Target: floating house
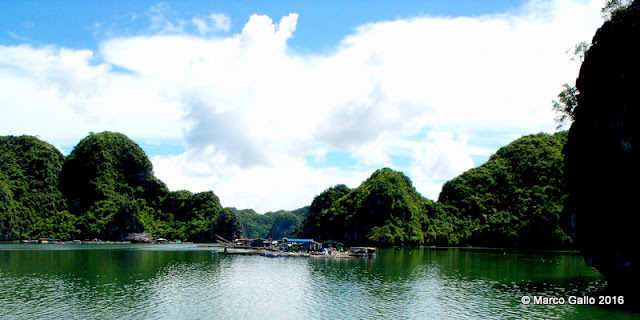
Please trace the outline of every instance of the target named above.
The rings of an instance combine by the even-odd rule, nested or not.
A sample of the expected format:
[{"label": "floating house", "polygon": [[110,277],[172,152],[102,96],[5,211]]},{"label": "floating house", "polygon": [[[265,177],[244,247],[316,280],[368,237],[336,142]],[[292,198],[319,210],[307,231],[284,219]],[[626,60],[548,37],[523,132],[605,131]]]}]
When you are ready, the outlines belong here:
[{"label": "floating house", "polygon": [[284,240],[288,243],[299,243],[299,244],[308,242],[313,241],[315,240],[311,239],[296,239],[290,238],[292,239],[285,238]]},{"label": "floating house", "polygon": [[342,251],[344,246],[343,243],[341,243],[331,240],[327,240],[329,241],[322,242],[322,248],[327,249],[335,249],[338,251]]},{"label": "floating house", "polygon": [[323,248],[322,247],[321,243],[315,241],[311,241],[303,244],[302,249],[304,251],[319,251]]},{"label": "floating house", "polygon": [[270,243],[268,240],[260,238],[255,238],[257,239],[252,239],[250,242],[250,246],[256,248],[264,247],[269,245]]},{"label": "floating house", "polygon": [[291,246],[295,246],[299,247],[300,250],[305,251],[318,251],[322,249],[322,245],[312,239],[286,239],[286,241],[287,245]]}]

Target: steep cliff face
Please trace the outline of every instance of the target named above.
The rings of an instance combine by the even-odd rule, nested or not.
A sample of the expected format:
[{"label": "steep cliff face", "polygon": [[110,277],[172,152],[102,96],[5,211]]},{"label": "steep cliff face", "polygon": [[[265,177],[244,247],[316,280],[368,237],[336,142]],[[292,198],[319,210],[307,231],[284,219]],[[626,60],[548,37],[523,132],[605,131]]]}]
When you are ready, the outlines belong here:
[{"label": "steep cliff face", "polygon": [[636,0],[625,13],[616,16],[601,27],[595,35],[582,65],[576,85],[579,92],[578,105],[575,111],[575,121],[570,130],[567,144],[565,148],[565,171],[569,193],[567,209],[571,214],[575,243],[585,256],[587,262],[595,267],[614,284],[635,286],[640,284],[640,256],[638,246],[640,242],[637,234],[636,217],[640,214],[637,206],[638,183],[640,179],[640,71],[640,0]]},{"label": "steep cliff face", "polygon": [[67,204],[59,189],[58,175],[62,169],[64,157],[54,146],[41,140],[36,137],[23,135],[24,136],[0,136],[0,240],[45,237],[70,237],[74,232],[74,218],[67,210]]}]

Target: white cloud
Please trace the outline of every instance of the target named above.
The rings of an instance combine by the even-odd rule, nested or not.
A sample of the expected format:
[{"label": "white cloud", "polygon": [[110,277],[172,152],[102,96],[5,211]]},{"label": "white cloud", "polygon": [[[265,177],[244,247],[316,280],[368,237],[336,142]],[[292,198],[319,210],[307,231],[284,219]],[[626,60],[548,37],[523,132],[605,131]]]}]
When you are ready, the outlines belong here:
[{"label": "white cloud", "polygon": [[[160,5],[149,10],[155,35],[112,38],[101,43],[98,55],[88,50],[0,46],[0,105],[4,107],[0,125],[4,134],[36,134],[57,145],[68,147],[91,131],[114,130],[144,140],[184,139],[187,152],[174,156],[158,156],[153,159],[156,174],[172,189],[215,190],[223,204],[262,211],[294,208],[309,204],[315,195],[330,186],[343,182],[354,188],[379,166],[392,165],[394,155],[409,158],[408,165],[395,166],[409,175],[420,192],[435,200],[442,183],[474,165],[470,157],[490,153],[519,135],[554,130],[551,102],[565,83],[575,80],[579,65],[570,61],[564,50],[583,40],[589,40],[601,22],[600,9],[603,1],[557,0],[553,1],[531,1],[517,12],[469,18],[421,17],[363,25],[341,42],[334,52],[317,55],[293,54],[286,41],[295,35],[298,15],[290,14],[276,23],[267,16],[252,15],[240,33],[226,36],[205,37],[209,32],[230,30],[230,17],[215,13],[206,18],[189,19],[201,36],[185,34],[185,20],[169,19],[166,6]],[[329,168],[314,168],[305,159],[323,157],[330,151],[348,152],[359,164],[348,168],[329,163]],[[96,55],[104,61],[95,65]]]},{"label": "white cloud", "polygon": [[199,18],[194,18],[193,17],[192,22],[196,27],[199,33],[201,34],[205,34],[209,32],[209,27],[205,21]]},{"label": "white cloud", "polygon": [[157,156],[152,159],[156,175],[174,190],[187,189],[193,192],[198,192],[212,189],[220,197],[223,207],[252,208],[261,213],[282,209],[291,210],[310,204],[313,197],[319,194],[328,187],[338,184],[345,184],[352,188],[356,187],[370,176],[374,170],[369,169],[355,170],[348,170],[337,168],[311,168],[300,158],[284,155],[278,155],[278,166],[263,166],[244,169],[234,166],[228,166],[218,159],[194,156],[188,152],[175,156]]},{"label": "white cloud", "polygon": [[452,178],[474,167],[474,163],[471,157],[471,151],[467,146],[467,142],[463,140],[454,139],[454,134],[450,132],[443,132],[431,131],[425,140],[416,144],[413,149],[414,155],[409,173],[415,186],[422,191],[424,195],[431,199],[437,200],[440,190],[441,184],[435,184],[437,187],[434,189],[434,182],[443,182]]},{"label": "white cloud", "polygon": [[170,11],[169,5],[163,2],[160,2],[149,9],[147,13],[150,18],[151,24],[150,29],[151,31],[165,34],[170,33],[180,33],[184,32],[186,23],[183,19],[178,19],[177,22],[173,22],[167,15]]},{"label": "white cloud", "polygon": [[225,14],[219,13],[213,13],[208,16],[208,20],[211,20],[211,26],[208,21],[196,17],[192,18],[192,22],[196,27],[201,36],[214,31],[229,31],[231,27],[231,22],[230,17]]},{"label": "white cloud", "polygon": [[230,17],[225,14],[219,13],[212,13],[209,17],[214,23],[215,30],[225,31],[229,31],[231,27],[231,21]]},{"label": "white cloud", "polygon": [[365,166],[374,167],[380,167],[391,166],[391,159],[388,152],[385,148],[386,145],[382,139],[378,140],[370,143],[360,144],[351,148],[350,152],[353,158],[357,159],[359,163]]},{"label": "white cloud", "polygon": [[173,137],[181,135],[181,127],[174,119],[182,117],[176,103],[164,99],[157,81],[135,75],[128,75],[112,72],[111,65],[104,63],[92,65],[93,53],[88,50],[75,50],[51,47],[35,48],[28,46],[6,47],[0,45],[0,104],[4,108],[0,123],[3,132],[9,134],[29,134],[38,135],[48,141],[64,146],[72,146],[91,131],[111,130],[124,132],[133,137]]}]

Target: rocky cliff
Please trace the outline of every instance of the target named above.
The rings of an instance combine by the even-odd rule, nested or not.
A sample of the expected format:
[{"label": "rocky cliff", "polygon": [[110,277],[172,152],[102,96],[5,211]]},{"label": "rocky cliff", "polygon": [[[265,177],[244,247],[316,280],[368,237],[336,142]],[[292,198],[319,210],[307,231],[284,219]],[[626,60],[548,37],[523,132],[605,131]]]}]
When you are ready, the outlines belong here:
[{"label": "rocky cliff", "polygon": [[640,180],[640,93],[640,0],[635,0],[626,12],[615,15],[611,21],[606,21],[593,37],[592,44],[585,57],[576,84],[579,93],[574,122],[570,130],[567,144],[565,148],[565,171],[569,195],[566,209],[571,213],[574,242],[583,253],[588,264],[592,265],[607,277],[612,284],[630,287],[640,284],[640,260],[639,239],[637,234],[636,217],[639,213],[637,202],[638,184]]}]

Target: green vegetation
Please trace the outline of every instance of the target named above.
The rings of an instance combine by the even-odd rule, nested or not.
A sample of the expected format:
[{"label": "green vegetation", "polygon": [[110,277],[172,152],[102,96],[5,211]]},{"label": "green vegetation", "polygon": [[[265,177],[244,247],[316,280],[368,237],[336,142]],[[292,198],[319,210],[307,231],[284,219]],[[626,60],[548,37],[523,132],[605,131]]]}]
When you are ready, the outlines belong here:
[{"label": "green vegetation", "polygon": [[236,216],[223,209],[217,196],[211,191],[204,192],[193,194],[190,191],[181,191],[169,192],[162,202],[162,205],[156,214],[155,225],[152,226],[152,231],[166,238],[173,239],[185,239],[190,241],[203,242],[213,242],[216,240],[215,233],[230,240],[236,234],[241,227]]},{"label": "green vegetation", "polygon": [[399,245],[461,245],[542,248],[569,247],[572,241],[561,228],[561,214],[566,193],[563,181],[562,161],[562,150],[567,138],[566,131],[554,135],[540,134],[523,137],[502,148],[483,165],[468,171],[445,184],[437,203],[421,196],[412,185],[410,179],[401,173],[385,168],[377,171],[358,188],[351,190],[342,184],[326,190],[314,199],[307,216],[297,231],[300,237],[310,237],[322,241],[331,239],[352,244],[373,244],[382,246]]},{"label": "green vegetation", "polygon": [[541,134],[526,136],[498,150],[484,165],[470,170],[445,184],[439,197],[439,203],[444,206],[455,226],[457,239],[452,239],[454,243],[482,246],[516,246],[534,248],[566,247],[572,242],[561,227],[561,214],[567,193],[563,178],[563,162],[562,149],[567,139],[567,131],[553,135]]},{"label": "green vegetation", "polygon": [[15,137],[11,136],[0,137],[0,239],[31,239],[41,237],[50,237],[58,239],[93,238],[112,240],[124,240],[129,234],[146,232],[151,236],[194,241],[215,241],[214,233],[230,238],[241,228],[236,216],[222,209],[217,196],[211,191],[193,194],[187,191],[169,192],[164,184],[153,175],[151,163],[141,148],[122,133],[103,132],[90,135],[80,141],[68,157],[64,157],[55,147],[34,137],[28,136]]},{"label": "green vegetation", "polygon": [[296,228],[300,225],[300,221],[299,217],[295,214],[291,212],[286,211],[282,211],[275,214],[275,218],[268,233],[267,238],[277,239],[281,239],[285,237],[290,238]]},{"label": "green vegetation", "polygon": [[[211,191],[194,194],[188,191],[169,191],[163,182],[154,177],[150,160],[138,145],[121,133],[103,132],[84,137],[66,159],[55,147],[32,136],[0,136],[0,240],[51,237],[60,239],[91,238],[122,240],[132,233],[145,232],[156,237],[197,241],[214,241],[217,234],[229,239],[236,236],[255,238],[307,237],[322,241],[331,239],[351,244],[400,245],[460,245],[541,248],[561,248],[571,246],[572,242],[565,232],[569,219],[562,215],[567,191],[564,183],[562,150],[567,141],[567,131],[553,135],[539,134],[523,137],[500,149],[482,166],[472,169],[445,183],[437,203],[422,197],[405,175],[387,168],[380,169],[354,190],[340,184],[329,188],[313,199],[310,206],[291,211],[268,212],[262,215],[248,209],[222,208],[218,197]],[[568,159],[587,169],[567,172],[578,189],[591,185],[619,185],[608,181],[613,177],[623,175],[609,169],[621,170],[620,160],[606,170],[585,175],[580,174],[602,165],[615,154],[624,155],[624,161],[632,160],[633,124],[618,130],[621,119],[635,115],[629,110],[614,116],[615,106],[628,106],[634,103],[621,101],[622,93],[633,92],[633,61],[615,55],[621,46],[634,46],[637,32],[612,30],[637,29],[638,2],[626,0],[609,0],[601,10],[606,21],[591,43],[581,42],[573,49],[574,56],[584,61],[577,86],[566,85],[553,104],[559,129],[568,121],[576,120],[576,109],[581,117],[596,119],[593,123],[571,131],[574,137],[580,129],[590,134],[600,125],[630,134],[632,138],[614,139],[595,149],[592,139],[567,147]],[[607,112],[597,112],[593,105],[607,100]],[[591,211],[584,202],[573,202],[581,211]],[[577,196],[594,195],[594,190],[582,190]],[[586,155],[576,160],[569,155],[579,151]],[[634,172],[635,162],[619,172]],[[610,49],[615,59],[601,58]],[[602,221],[595,218],[587,223],[597,225]],[[610,79],[603,84],[592,79]],[[611,49],[601,44],[609,40]],[[612,78],[614,68],[620,74]],[[599,59],[607,63],[594,64]],[[606,201],[605,206],[616,206]]]},{"label": "green vegetation", "polygon": [[410,244],[419,245],[424,244],[424,228],[428,226],[427,209],[430,201],[424,198],[415,190],[409,178],[388,168],[375,171],[370,178],[357,188],[352,190],[343,185],[338,185],[325,191],[314,199],[304,226],[299,229],[300,236],[313,238],[323,241],[331,239],[337,241],[355,244],[373,243],[377,245],[387,245]]},{"label": "green vegetation", "polygon": [[568,133],[530,135],[519,139],[497,151],[484,165],[470,170],[445,184],[438,202],[431,201],[418,193],[407,176],[387,168],[379,169],[354,190],[340,184],[327,189],[314,199],[310,206],[291,211],[279,211],[259,214],[250,209],[222,208],[218,197],[211,191],[194,194],[185,190],[171,191],[154,176],[151,163],[142,149],[124,135],[110,131],[85,136],[66,158],[52,146],[34,137],[0,137],[0,239],[24,239],[41,237],[122,240],[132,233],[145,232],[155,237],[203,242],[213,242],[217,234],[229,239],[236,237],[262,238],[303,237],[324,241],[329,239],[352,244],[369,244],[381,246],[404,245],[459,245],[549,248],[569,246],[571,241],[561,229],[561,213],[566,192],[562,177],[562,150]]},{"label": "green vegetation", "polygon": [[573,122],[575,119],[574,110],[577,105],[578,94],[577,88],[565,83],[563,86],[564,90],[558,95],[559,101],[555,100],[552,101],[552,108],[557,114],[556,118],[554,119],[557,124],[556,129],[557,131],[561,128],[569,121]]},{"label": "green vegetation", "polygon": [[286,211],[282,210],[274,212],[268,212],[264,214],[257,214],[254,210],[250,209],[239,210],[235,208],[224,208],[229,212],[236,215],[241,225],[240,237],[255,238],[265,238],[279,239],[292,236],[300,225],[300,221],[308,214],[309,206],[291,211]]},{"label": "green vegetation", "polygon": [[296,231],[297,237],[308,237],[324,241],[323,234],[326,239],[328,235],[328,228],[330,228],[330,222],[325,220],[325,215],[320,215],[323,211],[328,209],[339,199],[349,193],[350,189],[345,185],[337,185],[325,190],[324,192],[314,198],[313,202],[308,208],[308,213],[302,217],[302,222]]},{"label": "green vegetation", "polygon": [[151,163],[139,146],[122,134],[110,132],[93,133],[80,141],[65,161],[61,174],[62,190],[69,203],[70,210],[79,220],[80,234],[88,238],[122,239],[132,232],[143,232],[154,223],[153,209],[159,205],[163,196],[167,193],[166,186],[153,176]]},{"label": "green vegetation", "polygon": [[60,237],[70,237],[76,233],[75,226],[75,217],[69,213],[66,202],[61,193],[58,179],[63,165],[64,157],[55,147],[34,137],[28,136],[1,136],[0,141],[0,239],[29,238],[47,237],[51,236]]},{"label": "green vegetation", "polygon": [[266,238],[275,219],[274,215],[260,214],[251,209],[238,210],[235,208],[224,208],[231,214],[236,214],[241,225],[241,231],[237,236],[244,238]]},{"label": "green vegetation", "polygon": [[631,0],[608,0],[604,7],[601,10],[603,17],[606,21],[610,21],[621,14],[624,13],[631,3]]}]

